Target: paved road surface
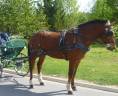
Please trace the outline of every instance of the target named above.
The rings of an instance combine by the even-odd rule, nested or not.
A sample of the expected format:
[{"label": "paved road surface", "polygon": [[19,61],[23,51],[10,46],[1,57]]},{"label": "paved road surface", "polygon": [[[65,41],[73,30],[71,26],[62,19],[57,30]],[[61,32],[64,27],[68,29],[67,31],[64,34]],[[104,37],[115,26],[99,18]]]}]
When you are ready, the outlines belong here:
[{"label": "paved road surface", "polygon": [[65,84],[57,83],[58,82],[45,81],[45,86],[40,86],[37,79],[35,79],[33,80],[35,87],[34,85],[34,89],[28,89],[28,84],[29,78],[27,77],[20,77],[16,75],[7,74],[3,74],[5,75],[1,78],[0,79],[0,96],[118,96],[118,93],[115,93],[109,92],[93,89],[82,87],[77,86],[79,87],[77,87],[78,91],[74,92],[74,95],[67,95],[67,93],[66,89]]}]

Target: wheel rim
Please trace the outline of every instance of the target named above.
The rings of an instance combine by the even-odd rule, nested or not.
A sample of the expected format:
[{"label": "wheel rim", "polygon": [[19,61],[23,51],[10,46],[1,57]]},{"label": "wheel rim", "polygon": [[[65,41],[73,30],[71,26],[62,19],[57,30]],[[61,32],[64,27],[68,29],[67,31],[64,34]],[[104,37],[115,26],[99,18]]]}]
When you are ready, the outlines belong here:
[{"label": "wheel rim", "polygon": [[[16,62],[15,70],[18,75],[23,76],[27,75],[29,71],[29,64],[27,59],[29,58],[26,58],[22,59],[20,60],[22,61]],[[23,53],[19,55],[22,55],[18,58],[26,57],[26,55],[24,55]]]}]

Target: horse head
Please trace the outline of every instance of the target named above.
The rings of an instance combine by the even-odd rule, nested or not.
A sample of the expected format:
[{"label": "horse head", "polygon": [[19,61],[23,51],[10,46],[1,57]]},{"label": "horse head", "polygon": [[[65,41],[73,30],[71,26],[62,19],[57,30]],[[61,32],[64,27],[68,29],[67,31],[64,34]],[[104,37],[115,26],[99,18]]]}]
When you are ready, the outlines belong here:
[{"label": "horse head", "polygon": [[114,32],[112,31],[111,24],[109,20],[95,20],[91,21],[84,23],[80,25],[79,26],[79,31],[77,32],[75,32],[82,36],[81,39],[83,36],[86,41],[86,42],[90,42],[87,44],[89,45],[93,42],[97,40],[98,40],[105,44],[108,50],[112,50],[116,48]]},{"label": "horse head", "polygon": [[103,30],[103,31],[99,38],[100,38],[101,41],[105,44],[107,49],[113,51],[111,50],[116,49],[116,46],[114,32],[112,30],[110,21],[108,20],[105,25],[106,26],[102,26],[104,27]]}]

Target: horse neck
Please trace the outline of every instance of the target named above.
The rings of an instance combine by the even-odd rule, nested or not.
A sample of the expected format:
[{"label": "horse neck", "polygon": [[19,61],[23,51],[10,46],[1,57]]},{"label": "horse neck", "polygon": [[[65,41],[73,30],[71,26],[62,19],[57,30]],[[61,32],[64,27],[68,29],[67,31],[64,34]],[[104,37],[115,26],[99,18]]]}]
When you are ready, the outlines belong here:
[{"label": "horse neck", "polygon": [[80,38],[80,42],[89,47],[95,40],[94,38],[82,37]]},{"label": "horse neck", "polygon": [[[86,26],[82,28],[79,28],[79,30],[82,35],[81,39],[82,39],[82,41],[86,46],[90,46],[94,41],[96,41],[97,38],[99,37],[99,35],[101,34],[102,30],[101,28],[103,27],[101,26],[101,28],[98,28],[97,26],[96,30],[94,28],[96,27],[96,25],[91,25],[91,27],[89,27],[90,25],[89,26]],[[94,27],[95,26],[95,27]],[[87,28],[88,27],[88,28]],[[87,29],[88,29],[88,30]]]}]

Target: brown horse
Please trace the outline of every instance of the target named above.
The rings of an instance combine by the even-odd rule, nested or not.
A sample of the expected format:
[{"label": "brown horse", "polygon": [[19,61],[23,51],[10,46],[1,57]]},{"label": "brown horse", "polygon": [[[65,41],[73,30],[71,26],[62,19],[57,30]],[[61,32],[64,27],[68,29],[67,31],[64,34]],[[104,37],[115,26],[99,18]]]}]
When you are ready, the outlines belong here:
[{"label": "brown horse", "polygon": [[106,20],[94,20],[80,25],[76,28],[74,28],[66,32],[39,32],[32,36],[30,40],[29,39],[28,48],[29,57],[30,73],[30,88],[33,88],[32,77],[33,77],[32,74],[33,69],[36,58],[39,57],[38,64],[37,62],[38,74],[38,78],[41,85],[45,84],[44,83],[40,72],[41,72],[42,65],[46,55],[56,58],[68,60],[69,62],[69,66],[68,79],[67,88],[68,94],[72,94],[73,93],[72,90],[74,90],[75,92],[76,88],[74,82],[75,75],[79,64],[81,60],[84,56],[87,51],[89,50],[89,46],[95,41],[99,39],[100,40],[105,44],[106,44],[107,49],[111,50],[115,49],[116,45],[115,44],[114,35],[111,29],[111,26],[110,21]]}]

